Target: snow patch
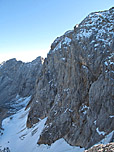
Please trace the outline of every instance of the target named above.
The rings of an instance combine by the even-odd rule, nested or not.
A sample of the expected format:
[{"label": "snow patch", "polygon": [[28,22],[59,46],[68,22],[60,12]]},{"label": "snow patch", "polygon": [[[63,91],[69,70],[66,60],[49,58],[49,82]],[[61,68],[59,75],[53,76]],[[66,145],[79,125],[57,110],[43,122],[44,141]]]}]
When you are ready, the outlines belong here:
[{"label": "snow patch", "polygon": [[99,128],[96,128],[96,130],[99,135],[103,135],[103,137],[106,133],[103,131],[99,131]]},{"label": "snow patch", "polygon": [[8,106],[9,104],[11,108],[9,109],[8,113],[16,113],[14,112],[18,111],[24,107],[26,107],[29,102],[31,98],[31,96],[27,97],[23,97],[25,98],[19,96],[18,94],[15,99],[15,100],[12,101],[7,104]]},{"label": "snow patch", "polygon": [[95,145],[102,144],[108,144],[111,140],[114,133],[114,131],[112,131],[112,132],[105,136],[105,138],[103,139],[98,143]]},{"label": "snow patch", "polygon": [[63,112],[66,113],[67,111],[72,112],[74,111],[68,108],[65,108],[67,109]]},{"label": "snow patch", "polygon": [[64,61],[65,61],[65,58],[60,58]]},{"label": "snow patch", "polygon": [[94,122],[95,126],[96,124],[96,119]]},{"label": "snow patch", "polygon": [[113,118],[114,118],[114,115],[108,117]]},{"label": "snow patch", "polygon": [[89,106],[88,108],[87,105],[82,104],[82,106],[80,110],[80,112],[81,112],[85,115],[86,115],[88,110],[89,110]]},{"label": "snow patch", "polygon": [[84,65],[81,66],[85,69],[89,69]]},{"label": "snow patch", "polygon": [[[102,48],[104,45],[104,47],[109,46],[112,44],[112,39],[113,41],[112,37],[114,36],[114,31],[113,33],[114,27],[113,28],[114,23],[113,16],[114,14],[109,11],[104,11],[106,12],[102,12],[92,13],[85,18],[79,26],[79,30],[78,30],[76,35],[76,39],[81,40],[79,39],[89,38],[92,34],[94,37],[94,33],[96,36],[95,40],[91,40],[91,44],[96,42],[99,44],[95,44],[95,50],[97,50],[97,46],[102,44]],[[105,39],[104,36],[105,36],[107,35],[107,36]]]},{"label": "snow patch", "polygon": [[[28,129],[26,126],[27,116],[28,118],[29,109],[25,110],[25,108],[24,108],[20,110],[15,114],[3,120],[2,125],[3,129],[4,128],[3,134],[4,135],[0,136],[0,149],[4,150],[4,147],[9,147],[10,151],[13,152],[51,152],[83,152],[84,150],[84,148],[77,147],[75,146],[71,146],[62,138],[58,140],[50,146],[42,144],[43,145],[38,145],[37,142],[41,134],[41,133],[46,126],[45,127],[46,120],[47,122],[47,117],[41,120],[31,128]],[[67,110],[71,111],[70,109]]]},{"label": "snow patch", "polygon": [[106,60],[105,62],[104,62],[107,67],[108,65],[107,61]]},{"label": "snow patch", "polygon": [[63,90],[65,91],[63,92],[66,92],[71,91],[69,90],[71,89],[67,88]]},{"label": "snow patch", "polygon": [[29,111],[29,109],[25,111],[25,109],[23,108],[14,115],[13,115],[11,120],[10,117],[9,117],[3,120],[2,127],[3,125],[4,130],[3,134],[0,138],[0,145],[2,149],[7,146],[8,147],[10,148],[11,152],[14,152],[19,151],[24,152],[26,151],[33,152],[31,151],[35,152],[34,150],[37,145],[37,142],[40,135],[44,127],[45,121],[46,123],[47,118],[45,118],[38,123],[34,125],[35,126],[27,130],[26,123]]},{"label": "snow patch", "polygon": [[67,37],[65,37],[63,44],[69,45],[71,43],[71,39]]},{"label": "snow patch", "polygon": [[53,52],[57,51],[57,50],[61,49],[61,40],[54,49]]}]

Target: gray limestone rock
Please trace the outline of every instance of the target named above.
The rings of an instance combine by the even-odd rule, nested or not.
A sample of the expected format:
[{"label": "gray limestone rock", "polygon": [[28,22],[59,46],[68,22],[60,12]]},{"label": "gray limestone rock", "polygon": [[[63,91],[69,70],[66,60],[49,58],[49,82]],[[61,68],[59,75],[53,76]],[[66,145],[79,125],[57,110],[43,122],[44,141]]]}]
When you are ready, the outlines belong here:
[{"label": "gray limestone rock", "polygon": [[35,83],[36,79],[37,78],[41,68],[42,64],[42,59],[43,58],[39,57],[33,61],[28,63],[24,63],[20,61],[16,61],[16,59],[11,59],[7,61],[2,65],[1,64],[0,71],[0,105],[3,105],[8,102],[12,100],[17,95],[19,95],[23,97],[28,96],[33,94],[34,90]]},{"label": "gray limestone rock", "polygon": [[52,43],[51,48],[44,62],[40,75],[37,80],[36,85],[35,94],[30,105],[31,108],[28,116],[27,125],[28,127],[32,127],[32,125],[45,117],[48,117],[45,127],[38,141],[38,144],[51,144],[58,139],[63,138],[71,145],[73,145],[87,148],[90,147],[102,139],[114,129],[114,87],[114,7],[109,10],[101,12],[97,12],[89,14],[79,25],[75,26],[74,30],[66,32],[64,35],[58,38]]},{"label": "gray limestone rock", "polygon": [[85,152],[114,152],[114,143],[110,143],[106,145],[101,144],[94,146],[88,150],[85,150]]},{"label": "gray limestone rock", "polygon": [[17,100],[18,96],[23,97],[29,96],[33,95],[35,90],[34,91],[36,79],[38,76],[41,70],[42,66],[43,58],[39,57],[32,61],[33,62],[23,63],[22,61],[18,61],[15,59],[11,59],[7,61],[0,65],[0,124],[2,120],[2,119],[9,115],[8,114],[9,109],[14,108],[12,105]]}]

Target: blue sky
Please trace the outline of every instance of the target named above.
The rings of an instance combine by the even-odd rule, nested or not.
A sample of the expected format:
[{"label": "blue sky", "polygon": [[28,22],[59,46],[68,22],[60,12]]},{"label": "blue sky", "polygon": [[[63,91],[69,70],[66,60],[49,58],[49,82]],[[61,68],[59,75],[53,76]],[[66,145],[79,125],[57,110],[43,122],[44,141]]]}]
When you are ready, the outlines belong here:
[{"label": "blue sky", "polygon": [[10,58],[17,58],[17,60],[22,60],[26,62],[34,59],[38,56],[42,56],[45,57],[49,50],[51,44],[57,36],[61,36],[63,34],[68,30],[72,30],[75,25],[76,24],[80,23],[89,13],[96,11],[105,10],[110,8],[114,6],[114,0],[94,0],[96,1],[88,0],[0,0],[0,62],[1,62]]}]

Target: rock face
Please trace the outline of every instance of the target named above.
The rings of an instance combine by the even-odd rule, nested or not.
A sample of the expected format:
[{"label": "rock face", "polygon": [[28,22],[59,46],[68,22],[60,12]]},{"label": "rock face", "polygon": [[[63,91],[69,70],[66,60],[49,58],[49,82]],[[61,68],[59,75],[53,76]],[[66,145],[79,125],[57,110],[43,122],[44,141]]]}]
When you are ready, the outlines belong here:
[{"label": "rock face", "polygon": [[0,67],[0,105],[2,105],[7,102],[11,101],[17,94],[23,97],[26,96],[32,95],[34,90],[35,82],[41,68],[42,63],[42,59],[43,58],[39,57],[33,61],[29,63],[24,63],[21,61],[16,61],[16,59],[11,59],[7,61],[2,65]]},{"label": "rock face", "polygon": [[2,149],[4,150],[0,150],[0,152],[10,152],[10,149],[7,147],[7,148]]},{"label": "rock face", "polygon": [[84,151],[87,152],[114,152],[114,143],[112,143],[105,145],[101,144],[93,147],[91,149]]},{"label": "rock face", "polygon": [[97,12],[89,14],[80,24],[74,27],[74,30],[66,32],[63,36],[59,37],[52,43],[50,52],[48,54],[45,60],[39,76],[36,83],[36,87],[35,94],[32,101],[30,111],[27,122],[27,126],[30,127],[44,117],[48,117],[45,127],[38,141],[38,144],[51,144],[57,140],[57,139],[64,138],[69,144],[83,147],[88,148],[98,142],[102,139],[114,129],[114,62],[114,7],[109,10],[101,12]]},{"label": "rock face", "polygon": [[36,80],[39,74],[40,69],[41,71],[42,63],[43,60],[40,56],[33,61],[28,63],[24,63],[20,61],[16,61],[16,59],[11,59],[3,63],[3,65],[0,65],[0,120],[7,116],[7,112],[11,107],[13,102],[15,102],[15,97],[16,99],[20,96],[23,97],[32,95],[34,92],[34,88]]}]

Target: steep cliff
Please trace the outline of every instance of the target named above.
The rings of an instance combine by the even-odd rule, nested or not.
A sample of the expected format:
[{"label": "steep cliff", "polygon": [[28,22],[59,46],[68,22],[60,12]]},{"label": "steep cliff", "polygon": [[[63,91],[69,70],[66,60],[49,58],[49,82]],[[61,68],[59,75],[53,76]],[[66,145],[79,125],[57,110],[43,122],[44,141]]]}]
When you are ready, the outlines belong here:
[{"label": "steep cliff", "polygon": [[[1,124],[1,120],[7,116],[12,112],[13,112],[15,108],[16,111],[19,110],[21,108],[23,103],[19,106],[18,107],[14,106],[14,103],[16,106],[16,101],[21,102],[20,97],[22,97],[31,96],[34,92],[34,88],[36,80],[39,74],[40,69],[41,70],[43,58],[39,57],[34,60],[34,61],[27,63],[23,63],[22,61],[18,61],[15,59],[11,59],[7,61],[0,65],[0,122]],[[23,102],[23,99],[22,100]],[[17,107],[17,110],[16,109]]]},{"label": "steep cliff", "polygon": [[38,122],[41,119],[48,117],[45,127],[38,141],[38,144],[51,144],[57,140],[63,138],[71,145],[73,145],[87,148],[90,147],[101,140],[108,134],[114,130],[114,67],[114,8],[108,9],[110,10],[99,12],[95,12],[88,15],[80,24],[75,26],[74,30],[66,32],[63,36],[59,37],[52,43],[51,48],[45,60],[39,76],[36,83],[35,96],[34,94],[33,99],[30,105],[30,110],[27,122],[27,127],[32,127],[34,123]]}]

